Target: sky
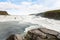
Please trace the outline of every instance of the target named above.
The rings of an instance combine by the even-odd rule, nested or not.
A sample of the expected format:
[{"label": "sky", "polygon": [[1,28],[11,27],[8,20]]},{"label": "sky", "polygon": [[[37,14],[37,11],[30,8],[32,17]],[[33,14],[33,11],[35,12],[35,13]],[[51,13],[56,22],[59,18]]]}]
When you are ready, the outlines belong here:
[{"label": "sky", "polygon": [[49,10],[53,10],[60,9],[60,0],[0,0],[0,11],[6,11],[10,14],[13,15],[26,15],[39,13],[44,12]]}]

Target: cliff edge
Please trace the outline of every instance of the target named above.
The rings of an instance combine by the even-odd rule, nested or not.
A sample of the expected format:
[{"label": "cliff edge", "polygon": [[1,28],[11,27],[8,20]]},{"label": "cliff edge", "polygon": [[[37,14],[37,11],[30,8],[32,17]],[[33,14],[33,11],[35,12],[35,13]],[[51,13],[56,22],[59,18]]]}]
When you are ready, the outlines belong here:
[{"label": "cliff edge", "polygon": [[10,15],[5,11],[0,11],[0,15]]}]

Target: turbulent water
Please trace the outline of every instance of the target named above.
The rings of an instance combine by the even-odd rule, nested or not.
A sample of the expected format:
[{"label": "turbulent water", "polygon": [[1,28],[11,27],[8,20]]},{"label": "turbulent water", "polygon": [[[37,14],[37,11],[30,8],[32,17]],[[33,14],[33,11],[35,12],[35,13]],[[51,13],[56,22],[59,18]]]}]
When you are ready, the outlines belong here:
[{"label": "turbulent water", "polygon": [[53,30],[60,32],[60,20],[57,20],[45,18],[38,16],[33,16],[30,15],[26,16],[0,16],[0,40],[5,40],[9,35],[14,34],[21,34],[25,33],[30,30],[32,29],[39,28],[43,28],[43,27]]}]

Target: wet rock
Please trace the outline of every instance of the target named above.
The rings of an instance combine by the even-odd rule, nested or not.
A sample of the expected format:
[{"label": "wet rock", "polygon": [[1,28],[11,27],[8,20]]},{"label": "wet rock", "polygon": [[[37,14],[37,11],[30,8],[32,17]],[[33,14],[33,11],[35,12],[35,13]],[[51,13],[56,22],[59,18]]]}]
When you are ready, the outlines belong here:
[{"label": "wet rock", "polygon": [[9,36],[6,40],[60,40],[60,33],[53,30],[48,29],[44,28],[36,28],[38,29],[33,29],[29,31],[28,31],[26,35],[23,36],[25,37],[20,36],[19,34],[15,34],[14,36],[14,34]]},{"label": "wet rock", "polygon": [[13,35],[15,34],[11,35],[5,40],[22,40],[22,38],[19,34]]},{"label": "wet rock", "polygon": [[57,38],[59,38],[60,40],[60,32],[57,36]]},{"label": "wet rock", "polygon": [[15,35],[11,35],[5,40],[15,40]]},{"label": "wet rock", "polygon": [[44,33],[48,34],[55,35],[55,36],[59,34],[57,31],[52,30],[44,28],[39,28],[41,29],[37,29],[43,32]]},{"label": "wet rock", "polygon": [[60,40],[60,36],[58,36],[59,32],[56,32],[56,31],[44,28],[37,28],[39,29],[35,29],[28,31],[28,32],[25,36],[24,38],[27,40]]},{"label": "wet rock", "polygon": [[22,36],[21,36],[18,34],[16,34],[16,36],[17,40],[23,40]]}]

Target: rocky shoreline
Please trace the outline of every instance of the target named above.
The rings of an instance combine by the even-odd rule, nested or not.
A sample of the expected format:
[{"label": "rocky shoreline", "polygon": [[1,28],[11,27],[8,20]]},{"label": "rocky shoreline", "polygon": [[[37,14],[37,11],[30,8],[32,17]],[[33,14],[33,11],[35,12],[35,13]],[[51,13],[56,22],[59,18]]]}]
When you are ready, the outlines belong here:
[{"label": "rocky shoreline", "polygon": [[56,31],[44,28],[38,28],[36,29],[35,29],[28,31],[26,35],[23,36],[25,37],[23,37],[18,34],[14,35],[10,35],[6,40],[60,40],[60,33]]}]

